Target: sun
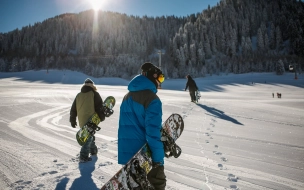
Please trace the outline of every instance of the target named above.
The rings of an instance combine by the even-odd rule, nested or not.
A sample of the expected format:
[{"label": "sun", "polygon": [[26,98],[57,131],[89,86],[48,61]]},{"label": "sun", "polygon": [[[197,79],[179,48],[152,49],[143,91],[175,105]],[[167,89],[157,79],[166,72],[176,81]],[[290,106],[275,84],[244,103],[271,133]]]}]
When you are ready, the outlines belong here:
[{"label": "sun", "polygon": [[94,9],[96,11],[100,10],[102,3],[103,0],[88,0],[91,5],[92,9]]}]

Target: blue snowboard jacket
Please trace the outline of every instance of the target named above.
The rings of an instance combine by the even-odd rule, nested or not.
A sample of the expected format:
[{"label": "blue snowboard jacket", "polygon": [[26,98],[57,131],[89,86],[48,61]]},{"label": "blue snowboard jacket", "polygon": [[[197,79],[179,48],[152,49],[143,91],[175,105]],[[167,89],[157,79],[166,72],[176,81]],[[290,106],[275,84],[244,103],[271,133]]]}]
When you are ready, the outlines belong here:
[{"label": "blue snowboard jacket", "polygon": [[154,84],[146,77],[142,75],[136,75],[130,82],[128,86],[129,92],[125,96],[120,107],[120,114],[118,134],[118,163],[123,165],[127,163],[138,151],[145,143],[148,143],[152,153],[152,161],[164,164],[164,149],[163,144],[160,139],[161,139],[162,110],[162,104],[160,100],[156,94],[157,90]]}]

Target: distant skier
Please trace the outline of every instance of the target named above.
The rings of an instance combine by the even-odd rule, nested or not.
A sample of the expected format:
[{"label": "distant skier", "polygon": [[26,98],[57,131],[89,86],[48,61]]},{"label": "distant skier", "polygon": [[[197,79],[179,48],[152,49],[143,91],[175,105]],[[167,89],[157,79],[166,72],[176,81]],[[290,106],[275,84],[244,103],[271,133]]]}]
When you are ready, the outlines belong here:
[{"label": "distant skier", "polygon": [[190,75],[187,75],[186,78],[188,79],[186,84],[185,91],[186,91],[189,86],[189,91],[191,99],[191,102],[196,102],[195,91],[199,90],[198,89],[198,88],[195,81],[194,81]]},{"label": "distant skier", "polygon": [[[99,93],[98,93],[93,81],[91,79],[87,78],[84,82],[84,84],[81,89],[81,92],[77,94],[77,95],[72,105],[70,112],[70,121],[72,128],[76,128],[77,125],[76,118],[78,115],[79,127],[83,127],[92,115],[96,112],[98,115],[101,121],[105,121],[105,116],[104,112],[103,101]],[[81,147],[80,154],[79,162],[85,162],[93,160],[89,157],[89,154],[93,155],[97,155],[98,150],[96,145],[95,144],[95,138],[94,136],[90,136],[86,143]]]}]

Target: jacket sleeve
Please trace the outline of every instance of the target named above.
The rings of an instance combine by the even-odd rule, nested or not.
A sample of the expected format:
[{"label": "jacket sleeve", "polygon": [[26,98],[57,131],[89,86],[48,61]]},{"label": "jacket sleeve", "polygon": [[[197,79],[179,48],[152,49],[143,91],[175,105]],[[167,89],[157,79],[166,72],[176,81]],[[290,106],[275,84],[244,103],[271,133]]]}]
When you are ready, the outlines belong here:
[{"label": "jacket sleeve", "polygon": [[104,109],[103,105],[103,101],[99,93],[95,91],[94,92],[94,105],[95,111],[98,115],[101,121],[104,121],[105,119]]},{"label": "jacket sleeve", "polygon": [[149,105],[146,110],[145,124],[146,134],[146,139],[152,153],[152,161],[155,162],[159,162],[163,164],[164,164],[164,149],[162,141],[161,143],[161,138],[162,118],[162,105],[160,100],[158,99],[154,99]]},{"label": "jacket sleeve", "polygon": [[76,105],[76,98],[75,98],[71,107],[70,112],[70,122],[72,123],[76,123],[77,112]]},{"label": "jacket sleeve", "polygon": [[189,85],[188,82],[189,84],[188,80],[186,84],[185,91],[186,91]]}]

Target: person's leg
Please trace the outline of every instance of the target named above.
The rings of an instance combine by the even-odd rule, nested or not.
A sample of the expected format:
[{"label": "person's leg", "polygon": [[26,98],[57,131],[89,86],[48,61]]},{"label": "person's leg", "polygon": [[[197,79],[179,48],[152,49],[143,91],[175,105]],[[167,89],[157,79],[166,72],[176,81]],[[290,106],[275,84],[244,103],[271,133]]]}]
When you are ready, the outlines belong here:
[{"label": "person's leg", "polygon": [[193,101],[192,97],[192,93],[193,92],[189,91],[189,96],[190,94],[191,101]]},{"label": "person's leg", "polygon": [[97,147],[95,143],[95,136],[93,136],[93,139],[90,145],[90,151],[91,155],[97,155],[98,151]]},{"label": "person's leg", "polygon": [[195,92],[196,91],[190,91],[191,101],[196,101]]},{"label": "person's leg", "polygon": [[166,177],[164,171],[164,166],[160,166],[156,168],[154,168],[148,173],[147,177],[152,186],[156,189],[154,190],[165,190],[166,184]]},{"label": "person's leg", "polygon": [[86,143],[81,147],[80,154],[80,160],[86,160],[89,156],[91,144],[93,140],[93,139],[92,135],[91,137],[89,137]]}]

